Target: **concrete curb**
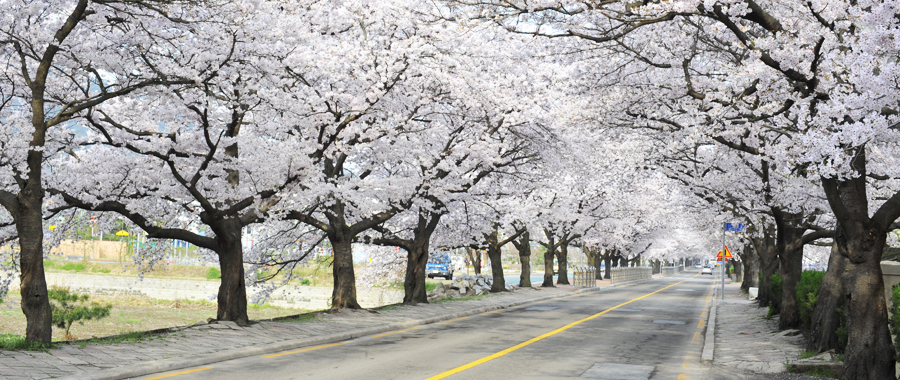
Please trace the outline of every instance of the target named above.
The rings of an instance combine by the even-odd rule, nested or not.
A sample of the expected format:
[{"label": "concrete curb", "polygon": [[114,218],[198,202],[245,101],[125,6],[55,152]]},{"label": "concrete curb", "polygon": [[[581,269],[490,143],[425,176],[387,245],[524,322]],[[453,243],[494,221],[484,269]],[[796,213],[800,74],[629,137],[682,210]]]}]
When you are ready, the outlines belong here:
[{"label": "concrete curb", "polygon": [[67,380],[117,380],[211,364],[234,359],[271,354],[303,347],[339,342],[366,336],[449,320],[521,305],[598,291],[616,286],[636,283],[632,282],[600,287],[579,289],[572,293],[568,294],[545,296],[527,300],[516,301],[494,306],[483,307],[465,311],[428,318],[395,323],[381,326],[309,338],[285,341],[256,346],[251,346],[183,359],[170,359],[149,361],[142,364],[68,376],[63,378]]},{"label": "concrete curb", "polygon": [[718,292],[718,288],[714,288],[712,299],[712,305],[708,313],[708,317],[706,331],[704,335],[704,342],[700,361],[703,363],[712,363],[714,359],[716,312],[718,302],[716,297]]}]

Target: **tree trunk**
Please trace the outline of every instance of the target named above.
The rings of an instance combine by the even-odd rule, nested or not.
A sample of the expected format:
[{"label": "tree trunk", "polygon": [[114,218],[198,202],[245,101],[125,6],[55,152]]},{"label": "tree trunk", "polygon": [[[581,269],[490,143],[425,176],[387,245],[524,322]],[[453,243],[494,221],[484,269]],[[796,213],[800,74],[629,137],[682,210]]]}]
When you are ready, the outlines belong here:
[{"label": "tree trunk", "polygon": [[407,265],[404,280],[404,295],[403,304],[407,304],[428,303],[427,299],[426,280],[426,269],[429,256],[428,253],[428,245],[414,244],[407,249]]},{"label": "tree trunk", "polygon": [[558,275],[557,284],[562,285],[569,285],[570,283],[568,279],[567,266],[567,254],[568,242],[565,237],[561,242],[560,247],[557,253],[558,263]]},{"label": "tree trunk", "polygon": [[[832,248],[827,269],[824,275],[817,297],[816,305],[811,318],[811,329],[807,349],[816,352],[822,352],[834,349],[842,352],[844,347],[839,347],[837,331],[841,323],[841,315],[839,311],[844,307],[843,303],[845,298],[842,276],[845,272],[847,261],[846,257],[839,252],[838,244],[832,244]],[[835,235],[841,233],[839,223],[835,230]]]},{"label": "tree trunk", "polygon": [[743,279],[741,289],[748,292],[750,287],[759,287],[759,261],[758,256],[752,246],[748,244],[744,246],[743,252],[741,256],[743,275]]},{"label": "tree trunk", "polygon": [[335,228],[335,232],[328,234],[334,253],[333,262],[333,272],[334,284],[331,309],[341,309],[345,308],[354,309],[362,309],[357,301],[353,263],[351,238],[346,235],[346,231],[338,231]]},{"label": "tree trunk", "polygon": [[769,287],[771,276],[776,273],[779,265],[775,248],[774,226],[770,224],[763,229],[763,236],[758,238],[751,239],[757,252],[760,268],[758,295],[757,301],[760,307],[768,307],[771,300],[769,292]]},{"label": "tree trunk", "polygon": [[491,262],[491,266],[493,282],[490,292],[495,293],[506,291],[505,280],[503,275],[503,271],[501,259],[501,247],[498,240],[498,231],[495,229],[491,234],[487,235],[487,245],[488,247],[487,252]]},{"label": "tree trunk", "polygon": [[848,248],[849,258],[844,276],[847,293],[846,303],[848,339],[845,355],[843,379],[895,379],[895,353],[888,327],[888,318],[883,280],[880,261],[886,238],[886,234],[875,229],[869,229],[867,236],[855,236],[840,243]]},{"label": "tree trunk", "polygon": [[604,279],[611,279],[612,257],[612,250],[608,250],[606,254],[604,256],[604,263],[606,270],[605,269]]},{"label": "tree trunk", "polygon": [[776,239],[776,247],[778,254],[779,268],[782,284],[781,304],[779,311],[779,329],[783,330],[797,328],[801,326],[799,311],[799,307],[796,296],[796,287],[800,279],[802,271],[803,243],[801,239],[806,229],[798,226],[802,223],[802,215],[783,212],[778,209],[773,209],[776,225],[777,234]]},{"label": "tree trunk", "polygon": [[245,277],[241,239],[241,225],[239,220],[235,218],[222,220],[213,228],[216,235],[216,242],[219,248],[217,252],[220,264],[221,276],[221,281],[217,297],[218,306],[216,320],[233,321],[242,326],[247,326],[249,322],[247,311],[247,299],[245,283]]},{"label": "tree trunk", "polygon": [[514,246],[517,248],[519,255],[521,266],[520,282],[519,286],[522,288],[528,288],[533,287],[530,280],[531,274],[531,267],[530,258],[531,254],[530,235],[526,229],[517,241],[513,241]]},{"label": "tree trunk", "polygon": [[552,241],[548,244],[547,249],[544,254],[544,276],[543,281],[541,287],[555,287],[553,280],[553,276],[554,268],[553,261],[555,254],[555,246]]},{"label": "tree trunk", "polygon": [[472,251],[474,252],[473,268],[476,275],[481,274],[482,265],[482,261],[481,252],[476,249]]},{"label": "tree trunk", "polygon": [[821,182],[830,206],[840,228],[834,235],[834,241],[841,255],[847,259],[843,278],[848,335],[842,379],[895,379],[895,353],[889,330],[885,290],[880,263],[890,225],[898,218],[896,201],[900,193],[895,194],[870,216],[867,192],[866,150],[864,145],[859,147],[851,164],[857,175],[846,179],[822,178]]},{"label": "tree trunk", "polygon": [[21,307],[26,319],[26,342],[50,344],[52,335],[51,313],[48,296],[46,279],[44,273],[42,243],[43,238],[42,223],[42,207],[43,191],[40,187],[33,188],[27,187],[18,197],[20,206],[15,219],[20,248],[20,281]]}]

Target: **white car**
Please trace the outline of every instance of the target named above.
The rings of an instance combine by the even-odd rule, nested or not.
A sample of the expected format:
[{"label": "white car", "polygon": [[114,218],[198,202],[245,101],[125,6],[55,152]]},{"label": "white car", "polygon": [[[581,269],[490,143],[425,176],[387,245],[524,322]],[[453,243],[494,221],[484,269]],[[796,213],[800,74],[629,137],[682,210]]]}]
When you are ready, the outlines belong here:
[{"label": "white car", "polygon": [[701,274],[708,274],[713,275],[713,267],[709,266],[710,265],[706,265],[701,268]]}]

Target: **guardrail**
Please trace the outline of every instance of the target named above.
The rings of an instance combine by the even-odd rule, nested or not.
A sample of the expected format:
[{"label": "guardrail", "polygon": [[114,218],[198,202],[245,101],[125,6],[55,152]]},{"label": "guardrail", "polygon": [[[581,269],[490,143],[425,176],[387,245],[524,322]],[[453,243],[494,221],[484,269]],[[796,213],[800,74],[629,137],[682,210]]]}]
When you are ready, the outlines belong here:
[{"label": "guardrail", "polygon": [[610,272],[611,282],[613,284],[652,278],[652,267],[620,267],[618,268],[612,268]]},{"label": "guardrail", "polygon": [[573,283],[575,288],[587,288],[596,287],[597,268],[590,266],[573,266]]},{"label": "guardrail", "polygon": [[660,274],[664,276],[674,275],[675,274],[684,272],[684,267],[682,266],[672,266],[668,267],[664,267],[660,268]]}]

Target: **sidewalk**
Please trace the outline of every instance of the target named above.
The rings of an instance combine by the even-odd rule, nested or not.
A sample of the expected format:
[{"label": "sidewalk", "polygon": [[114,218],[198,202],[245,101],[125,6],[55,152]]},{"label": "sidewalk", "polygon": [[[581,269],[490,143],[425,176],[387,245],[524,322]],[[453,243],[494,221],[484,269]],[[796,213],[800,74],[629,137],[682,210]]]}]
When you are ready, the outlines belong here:
[{"label": "sidewalk", "polygon": [[725,285],[725,300],[721,300],[721,289],[716,290],[717,305],[716,315],[714,357],[709,373],[711,380],[742,379],[814,379],[798,374],[785,374],[787,363],[797,361],[803,351],[803,335],[789,336],[797,330],[778,331],[778,321],[776,316],[769,320],[765,319],[768,309],[756,307],[758,302],[749,300],[747,295],[741,292],[739,283]]},{"label": "sidewalk", "polygon": [[266,354],[308,346],[333,342],[476,314],[507,307],[607,288],[603,287],[575,290],[571,285],[554,288],[519,289],[515,292],[490,295],[478,300],[436,303],[413,306],[398,306],[375,312],[364,310],[344,310],[332,313],[321,312],[303,320],[254,322],[248,327],[239,327],[234,322],[203,323],[171,329],[167,332],[139,342],[112,343],[60,344],[46,352],[22,351],[0,351],[0,379],[36,379],[59,378],[84,379],[119,379],[208,364],[243,357]]}]

